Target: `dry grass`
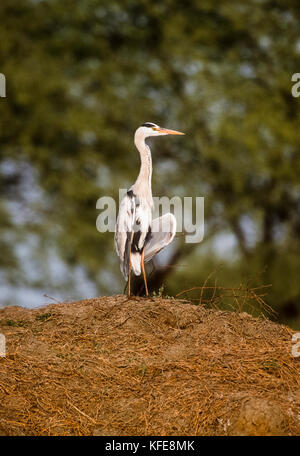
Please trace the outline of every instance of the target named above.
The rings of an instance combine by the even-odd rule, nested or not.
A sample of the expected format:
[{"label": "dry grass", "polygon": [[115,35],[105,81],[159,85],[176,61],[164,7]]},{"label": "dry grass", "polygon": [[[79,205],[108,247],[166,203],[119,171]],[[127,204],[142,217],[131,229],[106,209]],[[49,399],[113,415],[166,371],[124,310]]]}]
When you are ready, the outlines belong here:
[{"label": "dry grass", "polygon": [[262,318],[254,318],[246,313],[221,311],[173,299],[152,299],[134,298],[130,300],[122,295],[69,303],[53,304],[39,310],[28,310],[17,307],[10,307],[0,310],[0,331],[7,336],[7,357],[0,360],[0,435],[266,435],[300,435],[300,359],[291,356],[293,330]]}]

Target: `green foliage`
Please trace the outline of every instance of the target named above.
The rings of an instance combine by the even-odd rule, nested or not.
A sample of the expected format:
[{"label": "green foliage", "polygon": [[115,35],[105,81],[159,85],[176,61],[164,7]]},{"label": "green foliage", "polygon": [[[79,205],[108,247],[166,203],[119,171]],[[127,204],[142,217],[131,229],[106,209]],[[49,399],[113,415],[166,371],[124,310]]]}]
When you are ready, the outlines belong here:
[{"label": "green foliage", "polygon": [[[186,267],[171,268],[161,279],[167,279],[169,292],[173,294],[188,285],[201,285],[212,270],[227,283],[237,284],[244,278],[258,284],[273,283],[269,302],[282,312],[282,318],[289,318],[288,309],[295,308],[300,292],[298,274],[300,263],[300,157],[299,100],[291,96],[291,75],[300,71],[299,35],[300,11],[297,1],[225,1],[221,3],[205,0],[151,2],[132,0],[32,1],[2,0],[0,4],[1,71],[7,79],[7,99],[0,99],[1,132],[0,136],[1,240],[1,283],[58,290],[64,300],[81,287],[76,274],[79,267],[84,273],[84,280],[96,285],[99,293],[110,293],[120,290],[122,282],[116,257],[113,252],[113,234],[99,234],[95,228],[97,199],[103,195],[117,196],[118,190],[133,183],[138,173],[139,159],[133,144],[133,134],[136,127],[146,120],[187,132],[184,141],[156,140],[153,148],[154,178],[154,195],[205,196],[206,235],[201,245],[185,245],[179,237],[171,261]],[[230,253],[219,253],[214,240],[224,232],[235,237],[235,246]],[[67,266],[64,274],[53,274],[53,262],[56,257]],[[28,246],[30,267],[26,266],[20,253],[24,245]]]},{"label": "green foliage", "polygon": [[162,285],[158,290],[158,292],[154,291],[153,290],[152,296],[154,297],[161,298],[165,298],[169,299],[172,297],[168,295],[165,295],[164,293],[165,289],[165,285],[163,283]]},{"label": "green foliage", "polygon": [[22,320],[14,320],[9,319],[5,320],[0,320],[0,324],[1,326],[18,327],[26,327],[30,324],[26,321]]},{"label": "green foliage", "polygon": [[36,320],[39,321],[43,322],[49,320],[53,314],[50,312],[46,312],[48,313],[44,313],[36,316]]}]

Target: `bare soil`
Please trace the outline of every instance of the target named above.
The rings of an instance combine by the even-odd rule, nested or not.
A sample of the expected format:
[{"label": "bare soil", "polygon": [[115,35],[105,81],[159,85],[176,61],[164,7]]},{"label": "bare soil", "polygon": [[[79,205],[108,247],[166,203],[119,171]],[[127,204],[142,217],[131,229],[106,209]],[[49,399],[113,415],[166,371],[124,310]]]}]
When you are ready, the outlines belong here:
[{"label": "bare soil", "polygon": [[300,435],[300,358],[293,357],[291,351],[293,330],[263,318],[253,318],[249,314],[208,309],[200,305],[173,299],[126,298],[123,294],[70,303],[52,304],[37,310],[30,310],[18,307],[7,307],[0,310],[0,332],[6,336],[7,350],[6,357],[0,358],[0,435],[178,435]]}]

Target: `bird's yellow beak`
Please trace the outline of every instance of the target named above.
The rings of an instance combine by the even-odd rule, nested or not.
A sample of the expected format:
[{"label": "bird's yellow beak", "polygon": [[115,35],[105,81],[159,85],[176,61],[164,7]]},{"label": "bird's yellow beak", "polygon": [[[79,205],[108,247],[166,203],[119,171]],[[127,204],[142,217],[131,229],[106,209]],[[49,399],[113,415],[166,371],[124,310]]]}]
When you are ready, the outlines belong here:
[{"label": "bird's yellow beak", "polygon": [[186,134],[178,131],[162,128],[158,127],[160,128],[156,128],[156,130],[160,132],[165,134],[176,135],[184,135]]}]

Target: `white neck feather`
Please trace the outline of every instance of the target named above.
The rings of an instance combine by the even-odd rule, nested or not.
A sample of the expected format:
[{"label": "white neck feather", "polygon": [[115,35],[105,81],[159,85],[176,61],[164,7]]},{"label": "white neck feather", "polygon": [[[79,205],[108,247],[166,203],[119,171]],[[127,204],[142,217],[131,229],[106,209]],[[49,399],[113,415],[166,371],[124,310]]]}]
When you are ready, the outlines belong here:
[{"label": "white neck feather", "polygon": [[140,132],[136,131],[134,139],[134,142],[140,154],[141,162],[140,171],[137,179],[133,187],[136,194],[146,198],[152,207],[152,191],[151,187],[152,169],[152,160],[150,148],[146,144],[144,135]]}]

